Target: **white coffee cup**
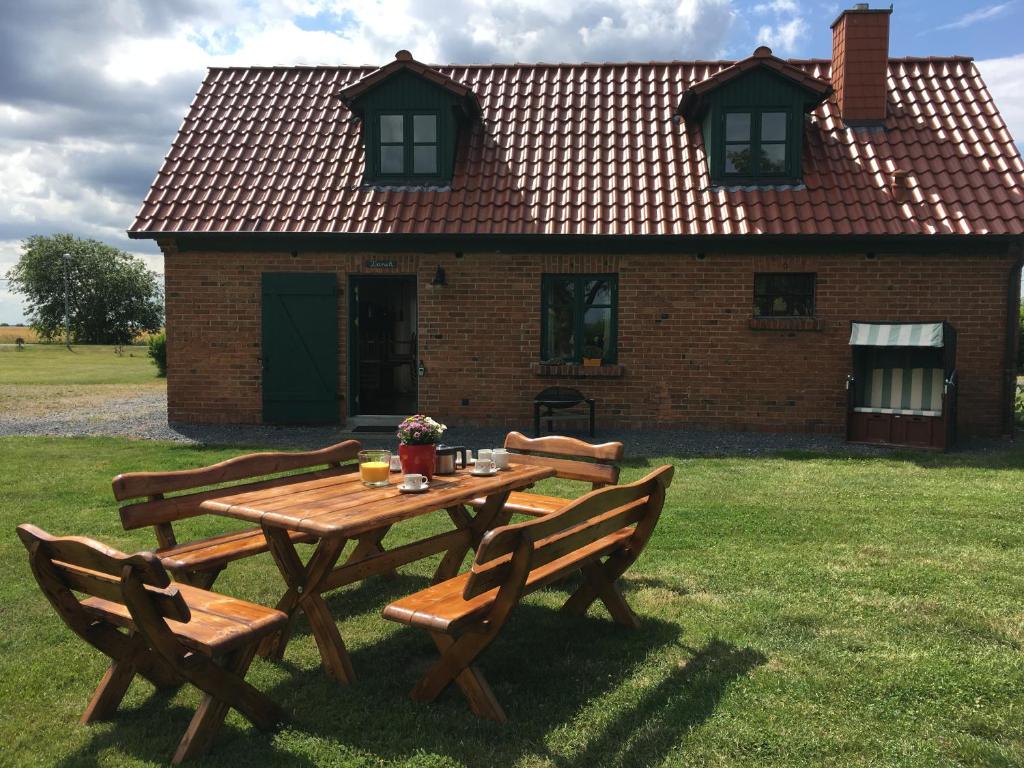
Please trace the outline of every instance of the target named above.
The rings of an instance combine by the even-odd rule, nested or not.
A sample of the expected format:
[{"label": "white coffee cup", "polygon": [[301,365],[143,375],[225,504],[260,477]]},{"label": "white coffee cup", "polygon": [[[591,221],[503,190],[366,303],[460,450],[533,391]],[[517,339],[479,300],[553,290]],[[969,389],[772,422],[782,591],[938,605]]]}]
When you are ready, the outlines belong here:
[{"label": "white coffee cup", "polygon": [[480,449],[477,456],[478,460],[485,460],[489,461],[492,460],[492,453],[493,453],[491,449]]},{"label": "white coffee cup", "polygon": [[409,490],[420,490],[426,487],[427,483],[427,480],[425,476],[421,474],[405,474],[403,480],[403,487]]},{"label": "white coffee cup", "polygon": [[476,462],[474,471],[483,474],[491,473],[494,469],[494,461],[490,458],[482,459],[478,457]]},{"label": "white coffee cup", "polygon": [[508,469],[510,465],[510,458],[511,454],[505,449],[501,448],[492,450],[492,459],[494,464],[497,469],[504,470]]}]

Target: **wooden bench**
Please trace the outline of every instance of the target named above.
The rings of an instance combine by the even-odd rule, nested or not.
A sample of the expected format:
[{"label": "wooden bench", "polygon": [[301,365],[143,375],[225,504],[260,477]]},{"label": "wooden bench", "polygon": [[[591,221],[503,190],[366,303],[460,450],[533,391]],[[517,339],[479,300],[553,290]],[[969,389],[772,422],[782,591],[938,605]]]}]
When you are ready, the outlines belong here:
[{"label": "wooden bench", "polygon": [[16,531],[29,552],[31,568],[42,591],[71,630],[113,660],[80,719],[84,725],[113,716],[136,673],[145,677],[159,688],[174,688],[187,680],[205,693],[172,759],[174,765],[206,751],[230,708],[235,708],[260,729],[271,729],[284,718],[280,707],[243,679],[260,640],[284,627],[288,617],[279,611],[185,585],[173,585],[156,555],[144,551],[130,556],[88,538],[54,537],[31,525],[20,525]]},{"label": "wooden bench", "polygon": [[[153,525],[158,546],[156,553],[165,568],[171,571],[177,581],[205,589],[211,586],[220,572],[231,562],[268,551],[268,544],[261,528],[252,528],[179,543],[171,523],[206,513],[199,506],[205,499],[226,493],[223,488],[203,490],[198,489],[244,480],[248,482],[232,486],[234,492],[280,488],[283,495],[288,493],[288,483],[356,471],[357,464],[342,465],[356,459],[361,446],[358,441],[350,440],[316,451],[293,453],[256,453],[230,459],[207,467],[181,471],[125,473],[115,477],[112,484],[114,497],[119,501],[145,497],[146,501],[135,501],[120,508],[121,522],[127,530]],[[311,468],[323,465],[322,470],[271,479],[257,480],[262,476]],[[309,537],[293,531],[290,535],[295,541],[311,541]],[[169,497],[165,494],[185,490],[194,492]]]},{"label": "wooden bench", "polygon": [[[622,460],[624,449],[622,442],[611,442],[600,444],[592,444],[573,438],[561,436],[552,436],[531,439],[518,432],[510,432],[503,446],[517,455],[512,457],[513,462],[553,467],[558,478],[591,483],[591,490],[618,483],[620,469],[615,463]],[[525,492],[512,492],[504,507],[514,513],[535,516],[541,516],[560,510],[572,501],[571,499]],[[483,505],[484,499],[475,499],[472,503],[475,509]]]},{"label": "wooden bench", "polygon": [[384,609],[384,618],[428,630],[442,656],[412,691],[413,699],[432,702],[453,680],[459,686],[477,717],[504,722],[507,717],[473,661],[498,635],[516,604],[528,593],[582,571],[585,580],[562,607],[565,612],[582,616],[596,599],[601,599],[616,622],[634,628],[639,623],[614,583],[639,556],[655,528],[674,469],[666,464],[636,483],[593,491],[560,511],[539,518],[494,529],[483,538],[470,571],[396,601]]}]

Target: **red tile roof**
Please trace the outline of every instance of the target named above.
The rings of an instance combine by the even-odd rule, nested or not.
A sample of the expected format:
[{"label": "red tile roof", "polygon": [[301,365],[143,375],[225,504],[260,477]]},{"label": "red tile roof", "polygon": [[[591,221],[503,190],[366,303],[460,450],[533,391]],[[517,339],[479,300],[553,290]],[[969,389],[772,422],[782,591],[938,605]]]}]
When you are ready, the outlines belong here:
[{"label": "red tile roof", "polygon": [[[788,188],[711,188],[699,126],[672,119],[686,89],[728,68],[733,62],[688,62],[580,65],[448,66],[437,70],[476,92],[483,118],[458,153],[451,187],[434,191],[362,187],[363,151],[359,127],[338,93],[376,70],[365,67],[229,68],[210,70],[130,231],[135,238],[163,232],[237,232],[624,235],[831,234],[848,235],[959,234],[1024,234],[1024,163],[971,59],[890,59],[888,116],[884,130],[843,128],[832,96],[811,113],[804,149],[804,186]],[[790,61],[813,78],[829,80],[829,61]],[[893,198],[892,172],[906,169],[909,189]]]}]

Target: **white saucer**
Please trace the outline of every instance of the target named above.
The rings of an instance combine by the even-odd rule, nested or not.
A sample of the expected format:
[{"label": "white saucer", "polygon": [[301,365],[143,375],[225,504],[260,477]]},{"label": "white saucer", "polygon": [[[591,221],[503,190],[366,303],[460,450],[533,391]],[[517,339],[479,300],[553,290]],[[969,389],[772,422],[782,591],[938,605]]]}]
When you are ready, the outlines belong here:
[{"label": "white saucer", "polygon": [[408,487],[403,484],[399,484],[396,486],[401,493],[413,494],[425,492],[429,490],[429,483],[420,488],[412,488]]},{"label": "white saucer", "polygon": [[480,472],[473,469],[470,473],[471,475],[481,477],[489,477],[498,474],[499,469],[495,468],[488,472]]}]

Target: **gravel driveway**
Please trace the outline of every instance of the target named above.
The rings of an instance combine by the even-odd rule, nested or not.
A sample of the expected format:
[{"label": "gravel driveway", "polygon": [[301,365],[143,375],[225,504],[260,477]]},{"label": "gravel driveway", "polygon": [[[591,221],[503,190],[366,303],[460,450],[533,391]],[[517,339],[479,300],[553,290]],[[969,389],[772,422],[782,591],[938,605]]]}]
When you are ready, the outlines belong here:
[{"label": "gravel driveway", "polygon": [[[392,447],[395,441],[391,433],[351,432],[335,427],[296,428],[290,427],[167,424],[166,396],[162,388],[138,394],[122,394],[106,398],[91,398],[75,407],[66,401],[59,401],[45,413],[19,414],[17,407],[0,409],[0,435],[110,436],[200,444],[221,444],[254,447],[307,448],[319,447],[353,437],[370,447]],[[764,455],[784,451],[823,451],[856,454],[885,454],[887,449],[848,445],[837,435],[716,431],[700,429],[675,429],[671,430],[628,430],[598,432],[596,441],[620,439],[627,443],[629,456]],[[501,444],[507,429],[454,427],[448,433],[448,442],[475,447]],[[990,450],[1007,446],[1006,441],[984,441],[961,447],[967,450]]]}]

